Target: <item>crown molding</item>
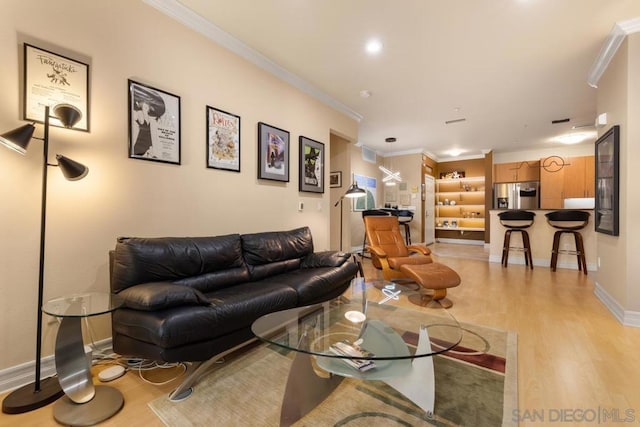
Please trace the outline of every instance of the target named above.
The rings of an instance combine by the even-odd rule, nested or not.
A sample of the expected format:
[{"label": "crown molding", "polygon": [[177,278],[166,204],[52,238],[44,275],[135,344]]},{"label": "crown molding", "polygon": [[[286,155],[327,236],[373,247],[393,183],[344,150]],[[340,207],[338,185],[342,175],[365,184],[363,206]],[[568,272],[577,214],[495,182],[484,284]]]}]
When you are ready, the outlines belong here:
[{"label": "crown molding", "polygon": [[423,154],[424,150],[419,148],[417,149],[413,149],[397,151],[387,152],[381,152],[377,151],[376,153],[380,156],[385,158],[388,157],[404,155],[419,154]]},{"label": "crown molding", "polygon": [[640,18],[635,18],[618,22],[614,25],[593,64],[588,74],[587,83],[592,87],[596,88],[599,80],[627,35],[640,31]]},{"label": "crown molding", "polygon": [[351,109],[344,104],[334,99],[306,81],[277,64],[212,23],[175,0],[143,0],[144,2],[189,28],[203,35],[207,38],[291,85],[336,110],[359,122],[363,119],[362,115]]}]

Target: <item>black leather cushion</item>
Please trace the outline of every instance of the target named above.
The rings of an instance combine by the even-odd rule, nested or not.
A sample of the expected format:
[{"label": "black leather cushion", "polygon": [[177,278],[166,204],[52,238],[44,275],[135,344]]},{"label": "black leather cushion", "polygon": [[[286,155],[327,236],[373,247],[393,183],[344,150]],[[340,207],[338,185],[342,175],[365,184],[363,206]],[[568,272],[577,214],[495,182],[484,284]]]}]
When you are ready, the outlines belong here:
[{"label": "black leather cushion", "polygon": [[266,278],[260,281],[260,286],[271,283],[279,283],[290,287],[295,290],[298,295],[297,306],[306,305],[327,299],[327,295],[332,295],[341,294],[346,288],[357,271],[357,265],[351,262],[346,262],[339,267],[321,267],[310,269],[300,269],[271,277]]},{"label": "black leather cushion", "polygon": [[270,232],[247,234],[241,236],[244,258],[249,270],[251,280],[259,280],[263,278],[293,270],[298,269],[300,265],[300,259],[313,253],[313,245],[311,233],[309,227],[304,227],[284,232]]},{"label": "black leather cushion", "polygon": [[118,293],[125,301],[124,306],[130,308],[138,310],[149,311],[159,310],[176,306],[203,305],[211,305],[206,297],[196,289],[167,282],[151,282],[130,287]]},{"label": "black leather cushion", "polygon": [[324,251],[311,254],[304,258],[301,263],[300,268],[334,267],[338,267],[351,258],[351,254],[342,252],[328,251]]},{"label": "black leather cushion", "polygon": [[247,283],[216,291],[209,300],[210,306],[173,307],[163,310],[143,312],[124,308],[116,310],[113,314],[113,329],[118,333],[145,342],[168,348],[214,339],[244,328],[248,328],[258,317],[271,312],[296,307],[297,297],[295,290],[281,283],[273,282],[269,283]]},{"label": "black leather cushion", "polygon": [[[175,282],[181,279],[210,274],[210,277],[198,286],[199,290],[207,292],[206,284],[217,283],[216,272],[220,272],[225,286],[246,281],[247,275],[242,257],[240,235],[235,234],[226,236],[206,237],[148,238],[119,238],[115,251],[111,285],[114,292],[118,292],[131,286],[149,282]],[[237,269],[231,275],[228,270]]]}]

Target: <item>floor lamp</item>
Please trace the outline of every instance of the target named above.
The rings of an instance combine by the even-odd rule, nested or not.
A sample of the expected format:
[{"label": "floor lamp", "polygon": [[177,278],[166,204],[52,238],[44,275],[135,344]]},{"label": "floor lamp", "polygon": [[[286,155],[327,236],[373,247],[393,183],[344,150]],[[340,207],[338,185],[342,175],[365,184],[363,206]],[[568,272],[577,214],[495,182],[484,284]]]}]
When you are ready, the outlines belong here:
[{"label": "floor lamp", "polygon": [[343,199],[346,198],[352,199],[366,196],[366,190],[358,187],[357,183],[353,177],[353,182],[349,189],[340,198],[335,204],[334,207],[340,205],[340,251],[342,251],[343,247]]},{"label": "floor lamp", "polygon": [[43,140],[43,156],[40,243],[39,274],[38,291],[35,372],[35,381],[13,391],[3,399],[2,412],[10,414],[22,413],[37,409],[50,403],[62,396],[63,392],[56,377],[50,377],[41,381],[41,354],[42,314],[44,279],[46,209],[47,183],[47,172],[48,166],[58,166],[67,180],[78,180],[84,178],[88,172],[88,168],[81,164],[61,155],[56,155],[57,164],[48,164],[49,123],[50,117],[58,118],[64,127],[71,128],[79,121],[82,115],[78,109],[68,104],[61,104],[52,108],[53,116],[50,116],[50,106],[45,106],[44,129],[44,138],[32,137],[35,129],[35,124],[27,124],[4,134],[0,135],[0,144],[5,146],[24,155],[32,138]]}]

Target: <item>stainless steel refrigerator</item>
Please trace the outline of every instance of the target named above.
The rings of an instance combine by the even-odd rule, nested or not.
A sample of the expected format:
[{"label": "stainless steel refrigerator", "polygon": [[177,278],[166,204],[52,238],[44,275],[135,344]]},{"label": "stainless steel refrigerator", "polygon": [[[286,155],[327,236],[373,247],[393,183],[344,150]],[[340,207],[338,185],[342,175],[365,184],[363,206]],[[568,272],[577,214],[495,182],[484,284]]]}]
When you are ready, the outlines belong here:
[{"label": "stainless steel refrigerator", "polygon": [[529,182],[499,183],[494,184],[494,209],[539,209],[539,181],[530,181]]}]

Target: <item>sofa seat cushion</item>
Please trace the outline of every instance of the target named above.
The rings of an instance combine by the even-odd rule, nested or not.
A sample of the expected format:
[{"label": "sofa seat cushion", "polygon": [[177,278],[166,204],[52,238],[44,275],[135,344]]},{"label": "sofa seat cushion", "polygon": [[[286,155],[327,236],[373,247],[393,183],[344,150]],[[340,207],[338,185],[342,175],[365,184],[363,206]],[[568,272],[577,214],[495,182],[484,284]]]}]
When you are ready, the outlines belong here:
[{"label": "sofa seat cushion", "polygon": [[210,303],[206,297],[196,289],[187,286],[179,285],[167,282],[151,282],[130,287],[120,292],[119,296],[123,298],[125,307],[144,311],[151,311],[160,310],[176,306],[203,305],[209,305]]},{"label": "sofa seat cushion", "polygon": [[193,306],[177,307],[151,312],[144,312],[128,309],[118,309],[113,314],[113,327],[115,332],[145,342],[166,348],[170,348],[216,338],[250,326],[258,317],[271,312],[296,307],[297,297],[295,290],[279,282],[253,282],[222,289],[210,294],[204,294],[212,305],[208,306]]},{"label": "sofa seat cushion", "polygon": [[259,283],[279,283],[294,289],[298,296],[298,300],[297,305],[300,306],[312,304],[322,300],[327,300],[326,295],[338,295],[344,290],[356,273],[357,269],[356,265],[352,263],[346,263],[339,267],[322,267],[310,269],[302,269],[264,279]]}]

